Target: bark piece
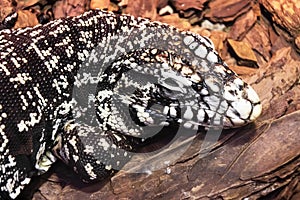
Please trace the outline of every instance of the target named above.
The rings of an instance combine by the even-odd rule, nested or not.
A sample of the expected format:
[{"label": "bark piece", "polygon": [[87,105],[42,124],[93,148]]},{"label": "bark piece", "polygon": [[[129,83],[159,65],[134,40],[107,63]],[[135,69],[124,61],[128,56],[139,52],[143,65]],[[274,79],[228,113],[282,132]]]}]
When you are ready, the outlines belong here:
[{"label": "bark piece", "polygon": [[[274,101],[290,90],[294,87],[296,87],[299,82],[300,61],[299,57],[294,55],[294,53],[290,47],[286,47],[279,50],[275,53],[269,62],[267,66],[260,68],[257,73],[252,76],[247,78],[248,83],[257,91],[261,99],[261,102],[263,106],[263,113],[268,111],[272,113],[277,109],[281,109],[281,107],[274,109],[269,108],[274,102]],[[259,120],[265,120],[270,119],[270,116],[263,115]]]},{"label": "bark piece", "polygon": [[276,51],[278,51],[280,49],[287,47],[291,46],[290,45],[281,34],[277,33],[273,28],[269,27],[268,26],[269,38],[271,47],[270,52],[272,56]]},{"label": "bark piece", "polygon": [[62,18],[69,16],[77,16],[81,14],[85,11],[85,6],[87,5],[88,1],[89,0],[80,1],[82,0],[62,0],[60,1],[56,1],[54,5],[53,6],[53,12],[55,19]]},{"label": "bark piece", "polygon": [[189,30],[191,27],[190,23],[188,23],[188,21],[179,17],[180,16],[176,13],[174,13],[174,14],[162,16],[160,16],[156,19],[164,23],[166,23],[176,27],[182,30]]},{"label": "bark piece", "polygon": [[249,43],[255,52],[256,53],[259,66],[263,66],[264,65],[270,60],[271,56],[271,44],[269,36],[269,30],[267,26],[262,22],[260,23],[256,23],[247,33],[242,41]]},{"label": "bark piece", "polygon": [[252,49],[250,44],[246,42],[241,42],[230,39],[227,40],[233,51],[237,56],[238,58],[238,64],[242,65],[251,66],[257,66],[257,60],[255,55]]},{"label": "bark piece", "polygon": [[158,0],[157,8],[159,8],[159,9],[164,7],[168,5],[168,0]]},{"label": "bark piece", "polygon": [[295,40],[295,44],[297,47],[299,51],[300,49],[300,36],[298,36]]},{"label": "bark piece", "polygon": [[110,0],[100,0],[102,1],[96,0],[91,0],[90,4],[90,8],[93,9],[97,9],[95,8],[102,9],[106,9],[108,8],[110,4]]},{"label": "bark piece", "polygon": [[39,2],[41,0],[18,0],[16,1],[18,8],[24,8],[29,7]]},{"label": "bark piece", "polygon": [[210,10],[204,16],[215,22],[227,22],[232,21],[238,16],[248,11],[251,7],[251,1],[249,0],[217,0],[209,2],[209,6]]},{"label": "bark piece", "polygon": [[[206,158],[198,161],[193,167],[190,173],[189,178],[191,182],[196,182],[196,185],[203,186],[194,193],[198,198],[210,197],[211,198],[221,197],[224,199],[240,199],[244,197],[255,197],[257,192],[259,198],[267,191],[269,193],[281,186],[281,179],[287,183],[291,180],[282,178],[289,173],[293,173],[297,177],[297,168],[300,164],[300,159],[297,159],[300,147],[296,140],[300,135],[299,128],[294,128],[299,125],[300,113],[299,111],[263,126],[256,128],[256,134],[252,135],[247,130],[241,131],[239,136],[232,138],[227,145],[222,148],[218,149]],[[280,168],[285,165],[291,167],[289,172],[282,168]],[[287,130],[286,123],[291,123],[290,129]],[[275,177],[280,174],[281,178]],[[284,142],[281,141],[284,137]]]},{"label": "bark piece", "polygon": [[212,41],[217,52],[220,54],[221,58],[225,59],[228,55],[228,50],[226,45],[224,45],[228,36],[229,35],[225,32],[221,31],[211,31],[209,36],[208,36]]},{"label": "bark piece", "polygon": [[35,26],[35,25],[39,24],[39,23],[37,19],[35,14],[27,10],[21,10],[19,11],[18,12],[18,19],[14,27],[14,28],[31,27]]},{"label": "bark piece", "polygon": [[259,1],[272,16],[272,19],[278,24],[283,27],[295,37],[299,36],[300,26],[300,5],[299,1],[295,0],[259,0]]},{"label": "bark piece", "polygon": [[[232,69],[236,74],[237,72],[237,74],[242,76],[243,75],[247,76],[252,75],[256,73],[257,69],[248,67],[248,66],[233,65],[235,64],[231,65],[229,65],[230,69]],[[228,62],[227,64],[229,64]]]},{"label": "bark piece", "polygon": [[141,17],[149,18],[153,20],[155,20],[157,16],[157,14],[156,10],[158,6],[158,0],[128,0],[128,4],[126,10],[125,8],[125,12],[132,15],[136,17],[140,16]]},{"label": "bark piece", "polygon": [[202,10],[203,10],[204,4],[209,0],[171,0],[171,4],[174,6],[177,11],[185,11],[189,9]]},{"label": "bark piece", "polygon": [[257,15],[254,11],[254,10],[251,9],[246,13],[239,17],[237,19],[233,26],[231,28],[229,34],[229,38],[231,38],[235,40],[241,40],[254,25],[256,22],[258,16]]},{"label": "bark piece", "polygon": [[0,21],[2,22],[4,18],[10,14],[14,9],[14,7],[12,5],[12,0],[1,0],[0,3]]}]

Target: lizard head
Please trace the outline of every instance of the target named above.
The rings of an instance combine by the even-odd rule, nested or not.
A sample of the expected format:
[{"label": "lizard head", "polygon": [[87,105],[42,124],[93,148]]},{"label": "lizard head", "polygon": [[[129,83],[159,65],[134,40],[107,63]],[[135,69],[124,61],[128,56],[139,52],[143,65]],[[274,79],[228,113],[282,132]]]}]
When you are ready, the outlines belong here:
[{"label": "lizard head", "polygon": [[[221,61],[206,63],[194,64],[171,52],[154,49],[143,49],[131,53],[121,58],[122,62],[117,61],[110,66],[104,73],[104,75],[98,85],[96,101],[97,109],[97,116],[101,126],[105,130],[109,128],[127,133],[133,136],[147,135],[146,132],[157,133],[151,127],[158,125],[167,126],[174,122],[182,125],[186,128],[198,129],[199,126],[210,127],[220,127],[229,128],[242,126],[254,121],[260,114],[262,109],[259,98],[255,91],[246,83],[241,79]],[[112,79],[110,74],[116,72],[118,78]],[[105,115],[106,110],[111,110],[110,115]],[[206,68],[205,64],[210,66]]]},{"label": "lizard head", "polygon": [[[250,85],[245,82],[232,71],[228,67],[225,63],[221,61],[210,66],[208,70],[204,72],[205,66],[198,67],[184,64],[183,60],[178,59],[173,61],[173,68],[177,72],[166,72],[162,74],[163,78],[160,84],[167,88],[172,90],[172,94],[167,95],[171,98],[176,96],[177,100],[181,98],[181,118],[185,121],[184,125],[187,127],[192,127],[197,124],[203,126],[221,126],[225,128],[231,128],[243,126],[256,120],[259,116],[261,114],[262,108],[258,94],[254,90]],[[173,79],[171,81],[166,79]]]}]

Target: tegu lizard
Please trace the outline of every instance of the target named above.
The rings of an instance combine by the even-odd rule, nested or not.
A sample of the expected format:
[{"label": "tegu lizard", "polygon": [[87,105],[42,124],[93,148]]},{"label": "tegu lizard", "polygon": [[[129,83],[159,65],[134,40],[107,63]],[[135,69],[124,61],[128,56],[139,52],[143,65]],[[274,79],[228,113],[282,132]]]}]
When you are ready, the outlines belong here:
[{"label": "tegu lizard", "polygon": [[86,181],[101,180],[123,166],[130,157],[127,151],[133,151],[148,138],[155,136],[155,127],[182,126],[186,128],[196,129],[200,126],[229,128],[242,126],[255,120],[260,114],[262,109],[259,98],[255,91],[231,70],[215,51],[213,43],[207,38],[191,32],[181,31],[169,25],[127,15],[122,15],[97,10],[87,12],[79,16],[55,20],[43,25],[38,25],[32,28],[12,29],[0,30],[0,184],[1,198],[16,198],[30,181],[32,176],[44,173],[58,158],[70,166]]}]

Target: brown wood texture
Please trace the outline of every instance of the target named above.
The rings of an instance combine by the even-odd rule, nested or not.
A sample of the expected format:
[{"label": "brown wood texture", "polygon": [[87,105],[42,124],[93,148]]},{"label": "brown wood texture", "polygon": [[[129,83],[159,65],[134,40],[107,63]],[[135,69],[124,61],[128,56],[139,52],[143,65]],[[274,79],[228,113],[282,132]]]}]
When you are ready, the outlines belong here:
[{"label": "brown wood texture", "polygon": [[[245,1],[237,0],[201,0],[197,1],[183,0],[152,0],[84,1],[77,0],[45,1],[35,1],[17,0],[15,5],[8,0],[1,2],[0,14],[14,9],[31,11],[33,13],[45,13],[50,11],[54,18],[80,14],[91,7],[119,11],[168,23],[181,29],[193,31],[211,38],[222,58],[256,90],[261,98],[263,107],[263,113],[256,123],[238,129],[224,130],[217,143],[213,143],[205,154],[198,151],[204,140],[205,134],[200,133],[194,138],[185,138],[163,153],[171,158],[177,150],[189,143],[189,147],[177,161],[159,170],[141,174],[122,171],[102,182],[94,184],[82,184],[71,169],[60,163],[55,164],[48,173],[40,177],[36,177],[30,186],[26,188],[22,198],[47,200],[70,199],[240,199],[244,198],[253,199],[291,199],[295,200],[300,198],[300,86],[300,58],[299,54],[300,42],[299,29],[300,25],[299,2],[295,0],[281,0],[259,1],[249,0]],[[166,6],[170,7],[173,14],[161,16],[157,13]],[[204,28],[200,26],[205,19],[214,22],[213,26]],[[158,162],[154,157],[142,158],[150,162]],[[221,30],[217,25],[226,25]],[[20,27],[29,25],[20,23]]]}]

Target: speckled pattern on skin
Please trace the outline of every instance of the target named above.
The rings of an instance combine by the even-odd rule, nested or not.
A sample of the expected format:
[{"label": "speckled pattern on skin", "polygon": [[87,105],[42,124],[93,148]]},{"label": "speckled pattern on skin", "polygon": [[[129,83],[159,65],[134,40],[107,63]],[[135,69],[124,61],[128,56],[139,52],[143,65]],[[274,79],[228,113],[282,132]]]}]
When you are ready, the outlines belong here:
[{"label": "speckled pattern on skin", "polygon": [[[71,167],[86,181],[99,180],[113,173],[115,168],[120,169],[130,157],[126,151],[133,151],[144,139],[152,136],[146,127],[182,125],[187,128],[197,129],[198,126],[223,126],[227,128],[242,126],[256,119],[261,111],[260,101],[253,89],[236,76],[221,59],[215,51],[212,42],[207,38],[188,32],[182,32],[168,25],[126,15],[116,15],[112,13],[97,10],[87,12],[80,16],[56,20],[44,25],[16,30],[5,29],[0,32],[0,126],[0,198],[16,198],[34,175],[43,174],[58,157]],[[90,95],[95,95],[94,105],[86,108],[84,102],[89,100]],[[90,92],[91,85],[94,90]]]}]

